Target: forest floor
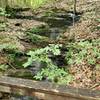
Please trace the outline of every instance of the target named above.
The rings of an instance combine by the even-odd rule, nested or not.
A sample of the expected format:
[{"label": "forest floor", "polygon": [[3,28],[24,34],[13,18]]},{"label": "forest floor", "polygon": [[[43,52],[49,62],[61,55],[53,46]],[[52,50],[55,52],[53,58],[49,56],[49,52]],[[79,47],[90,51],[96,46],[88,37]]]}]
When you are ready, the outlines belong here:
[{"label": "forest floor", "polygon": [[[71,16],[71,15],[73,11],[73,7],[72,0],[61,0],[56,3],[54,3],[48,4],[42,7],[37,10],[33,11],[31,9],[27,11],[23,11],[17,12],[15,16],[13,17],[0,17],[1,21],[5,21],[4,26],[2,30],[0,28],[0,45],[2,45],[8,43],[13,47],[13,45],[16,45],[18,49],[22,52],[24,52],[32,49],[33,48],[38,48],[43,46],[44,45],[39,45],[29,42],[25,36],[24,32],[34,27],[41,26],[48,26],[53,33],[53,37],[52,35],[48,36],[51,38],[56,36],[60,37],[55,40],[57,41],[50,39],[49,43],[51,43],[51,40],[55,42],[53,43],[59,43],[59,42],[63,43],[67,41],[67,42],[72,40],[77,41],[83,40],[100,39],[100,30],[97,30],[96,27],[99,26],[100,26],[100,23],[96,21],[96,19],[100,18],[100,1],[90,0],[78,0],[77,5],[77,14],[75,17],[75,21],[73,21],[73,19]],[[92,69],[89,67],[85,65],[81,65],[83,66],[78,66],[70,67],[70,72],[74,72],[75,78],[74,82],[69,85],[72,86],[82,88],[100,89],[100,70]],[[0,52],[0,64],[4,64],[9,62],[8,57],[7,59],[6,54],[1,52],[1,49]],[[91,79],[92,76],[95,79]],[[99,60],[99,64],[100,66],[100,62]]]}]

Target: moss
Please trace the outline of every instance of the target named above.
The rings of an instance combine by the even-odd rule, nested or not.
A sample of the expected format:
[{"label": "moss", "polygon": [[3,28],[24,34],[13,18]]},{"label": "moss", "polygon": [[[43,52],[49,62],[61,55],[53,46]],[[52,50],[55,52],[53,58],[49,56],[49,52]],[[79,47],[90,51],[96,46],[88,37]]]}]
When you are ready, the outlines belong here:
[{"label": "moss", "polygon": [[9,69],[9,71],[6,71],[5,74],[12,77],[24,78],[28,79],[32,79],[33,77],[32,72],[31,74],[30,70],[24,69],[20,69],[12,70],[14,69]]},{"label": "moss", "polygon": [[8,51],[12,51],[10,52],[17,51],[22,51],[21,45],[16,37],[12,36],[11,36],[7,34],[0,33],[0,51],[4,51],[2,50]]}]

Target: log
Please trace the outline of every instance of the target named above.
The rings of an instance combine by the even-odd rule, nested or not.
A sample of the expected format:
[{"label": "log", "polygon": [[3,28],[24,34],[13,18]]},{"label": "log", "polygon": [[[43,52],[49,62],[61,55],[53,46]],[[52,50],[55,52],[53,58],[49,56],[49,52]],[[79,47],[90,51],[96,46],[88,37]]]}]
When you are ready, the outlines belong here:
[{"label": "log", "polygon": [[70,87],[66,86],[62,86],[55,84],[47,82],[37,81],[35,81],[27,79],[15,78],[11,77],[1,76],[0,79],[0,92],[10,93],[23,95],[34,96],[40,99],[45,100],[100,100],[100,91],[98,90],[96,90],[82,89]]}]

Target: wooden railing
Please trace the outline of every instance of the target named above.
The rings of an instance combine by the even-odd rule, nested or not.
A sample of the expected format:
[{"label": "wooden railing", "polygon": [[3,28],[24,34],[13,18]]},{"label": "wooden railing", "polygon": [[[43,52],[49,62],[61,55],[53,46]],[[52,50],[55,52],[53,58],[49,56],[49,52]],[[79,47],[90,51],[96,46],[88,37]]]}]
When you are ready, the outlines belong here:
[{"label": "wooden railing", "polygon": [[100,100],[100,91],[95,90],[81,89],[70,87],[64,86],[60,86],[56,84],[54,84],[47,82],[39,82],[31,80],[25,79],[16,78],[1,76],[0,79],[0,92],[9,93],[23,95],[34,96],[42,100]]}]

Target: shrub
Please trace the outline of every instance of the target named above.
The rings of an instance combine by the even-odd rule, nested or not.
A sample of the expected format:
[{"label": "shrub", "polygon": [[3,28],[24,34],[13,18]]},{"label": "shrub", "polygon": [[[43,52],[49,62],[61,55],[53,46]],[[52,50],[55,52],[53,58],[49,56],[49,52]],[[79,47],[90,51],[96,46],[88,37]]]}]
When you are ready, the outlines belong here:
[{"label": "shrub", "polygon": [[42,62],[46,64],[47,65],[43,67],[45,68],[42,68],[40,72],[36,73],[38,74],[34,76],[35,79],[40,80],[44,79],[44,78],[48,80],[48,81],[55,82],[59,84],[67,84],[72,80],[72,76],[68,73],[70,72],[65,71],[64,69],[58,68],[59,67],[55,65],[52,61],[49,56],[52,55],[60,55],[60,49],[58,49],[62,46],[60,45],[50,44],[50,45],[44,48],[33,51],[28,52],[28,57],[29,55],[28,61],[23,65],[25,68],[29,66],[30,65],[32,65],[33,61],[35,61]]},{"label": "shrub", "polygon": [[95,39],[97,40],[91,40],[91,42],[87,41],[82,41],[73,43],[69,43],[67,46],[68,52],[66,52],[66,60],[69,65],[74,64],[81,64],[82,62],[86,62],[86,64],[91,65],[96,65],[96,63],[99,59],[100,61],[100,39]]}]

